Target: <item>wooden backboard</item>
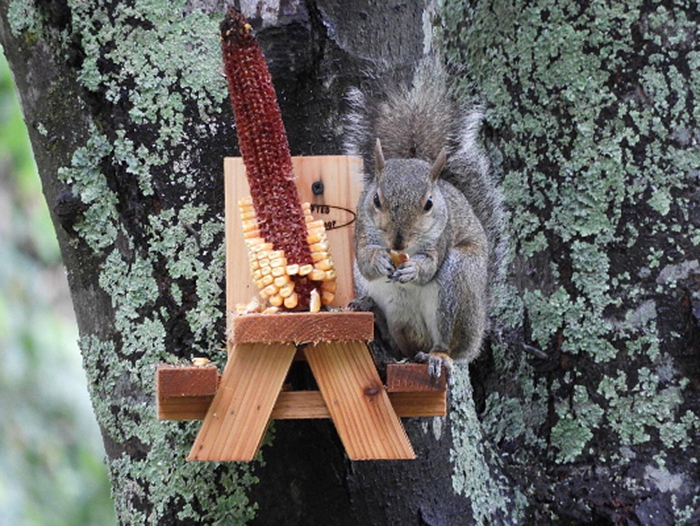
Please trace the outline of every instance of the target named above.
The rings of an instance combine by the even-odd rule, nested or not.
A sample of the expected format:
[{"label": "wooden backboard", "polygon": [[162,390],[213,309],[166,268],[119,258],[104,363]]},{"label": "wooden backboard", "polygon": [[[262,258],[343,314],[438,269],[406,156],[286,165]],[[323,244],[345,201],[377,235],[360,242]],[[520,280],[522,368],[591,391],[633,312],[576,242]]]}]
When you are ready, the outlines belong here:
[{"label": "wooden backboard", "polygon": [[[333,261],[337,270],[337,281],[338,287],[335,299],[331,306],[337,307],[344,306],[353,298],[353,241],[355,213],[361,190],[362,159],[358,157],[340,156],[292,157],[293,169],[297,179],[297,186],[302,202],[311,202],[313,217],[324,220]],[[247,303],[258,293],[250,275],[247,255],[238,208],[238,200],[250,194],[242,158],[224,158],[226,217],[226,278],[227,310],[234,311],[236,304]],[[324,191],[316,195],[313,189],[315,182],[317,192],[320,182]]]}]

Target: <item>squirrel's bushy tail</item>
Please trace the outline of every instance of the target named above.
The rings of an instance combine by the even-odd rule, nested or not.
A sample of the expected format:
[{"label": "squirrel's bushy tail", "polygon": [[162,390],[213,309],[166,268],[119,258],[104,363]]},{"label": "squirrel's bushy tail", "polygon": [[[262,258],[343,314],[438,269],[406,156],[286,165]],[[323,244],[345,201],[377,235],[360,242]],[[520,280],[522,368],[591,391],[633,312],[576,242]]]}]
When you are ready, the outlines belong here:
[{"label": "squirrel's bushy tail", "polygon": [[347,95],[351,110],[346,118],[345,135],[346,152],[351,155],[361,155],[364,160],[366,180],[374,177],[373,147],[378,137],[381,141],[385,158],[419,158],[433,163],[444,146],[447,151],[447,163],[442,176],[466,196],[488,235],[490,247],[491,277],[498,273],[505,250],[504,226],[505,216],[503,198],[492,176],[489,161],[478,143],[478,134],[483,116],[483,107],[460,99],[451,88],[447,71],[439,58],[432,56],[425,59],[417,69],[411,86],[388,89],[372,99],[355,88]]}]

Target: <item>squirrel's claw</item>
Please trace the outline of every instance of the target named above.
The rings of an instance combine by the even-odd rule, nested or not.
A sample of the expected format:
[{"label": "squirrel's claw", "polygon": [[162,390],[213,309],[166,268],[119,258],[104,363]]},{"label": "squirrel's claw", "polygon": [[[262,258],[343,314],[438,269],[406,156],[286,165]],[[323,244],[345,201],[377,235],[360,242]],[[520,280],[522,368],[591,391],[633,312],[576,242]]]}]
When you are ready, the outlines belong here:
[{"label": "squirrel's claw", "polygon": [[409,260],[397,268],[394,272],[391,277],[393,281],[397,281],[400,283],[407,283],[416,279],[418,275],[418,266],[415,261]]},{"label": "squirrel's claw", "polygon": [[369,296],[364,296],[351,300],[348,304],[348,309],[352,311],[359,312],[373,312],[377,307],[377,305],[373,298]]},{"label": "squirrel's claw", "polygon": [[374,255],[372,263],[376,272],[382,276],[391,276],[394,271],[394,266],[391,258],[388,252],[382,250],[378,250]]},{"label": "squirrel's claw", "polygon": [[453,370],[453,360],[447,353],[440,351],[432,351],[429,353],[420,352],[415,355],[415,360],[419,362],[428,364],[428,374],[433,378],[440,378],[444,366],[447,376],[448,382],[451,382]]}]

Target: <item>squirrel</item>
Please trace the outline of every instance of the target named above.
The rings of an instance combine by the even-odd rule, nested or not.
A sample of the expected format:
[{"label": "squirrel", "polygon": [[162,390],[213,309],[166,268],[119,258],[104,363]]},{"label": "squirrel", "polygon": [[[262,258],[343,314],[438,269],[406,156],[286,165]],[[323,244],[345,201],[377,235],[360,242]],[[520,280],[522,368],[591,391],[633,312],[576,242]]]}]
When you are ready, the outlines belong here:
[{"label": "squirrel", "polygon": [[490,162],[475,141],[484,112],[479,105],[465,106],[448,86],[447,71],[433,58],[419,66],[412,87],[389,90],[380,101],[370,100],[359,90],[353,90],[348,97],[351,107],[346,134],[346,148],[350,154],[364,155],[366,171],[355,224],[355,299],[350,308],[374,311],[379,334],[394,356],[427,363],[431,377],[440,377],[444,366],[450,379],[454,362],[467,363],[478,357],[487,326],[488,286],[497,262],[503,215],[502,199],[490,176]]}]

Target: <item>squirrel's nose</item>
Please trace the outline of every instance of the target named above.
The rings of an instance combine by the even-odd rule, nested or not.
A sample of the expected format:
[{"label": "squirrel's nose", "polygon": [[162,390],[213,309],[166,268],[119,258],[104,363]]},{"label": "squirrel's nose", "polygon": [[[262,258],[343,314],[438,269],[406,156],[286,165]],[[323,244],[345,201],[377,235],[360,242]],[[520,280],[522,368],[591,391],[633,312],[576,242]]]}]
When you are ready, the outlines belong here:
[{"label": "squirrel's nose", "polygon": [[405,248],[405,242],[404,237],[401,232],[397,232],[394,238],[393,243],[392,249],[396,251],[403,251]]}]

